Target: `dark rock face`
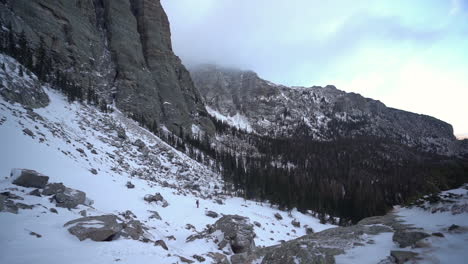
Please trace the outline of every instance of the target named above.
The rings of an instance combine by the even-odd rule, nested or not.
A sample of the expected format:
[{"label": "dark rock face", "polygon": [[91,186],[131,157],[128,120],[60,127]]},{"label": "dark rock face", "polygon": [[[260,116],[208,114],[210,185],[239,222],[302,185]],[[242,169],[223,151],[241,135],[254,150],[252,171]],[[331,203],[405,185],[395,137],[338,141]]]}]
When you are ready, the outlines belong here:
[{"label": "dark rock face", "polygon": [[15,177],[13,184],[24,187],[40,188],[44,188],[46,185],[49,179],[49,177],[41,174],[36,171],[32,170],[20,169],[14,169],[12,172],[12,176]]},{"label": "dark rock face", "polygon": [[333,86],[319,87],[288,87],[274,84],[262,79],[255,72],[224,68],[212,65],[203,65],[191,69],[191,74],[195,84],[204,98],[210,111],[214,110],[225,116],[234,116],[238,114],[243,115],[253,131],[263,135],[293,135],[297,133],[306,134],[318,140],[331,140],[337,135],[349,137],[360,135],[371,135],[391,139],[409,146],[418,147],[425,151],[448,155],[461,153],[464,148],[468,154],[468,148],[462,146],[462,141],[458,141],[453,134],[452,126],[433,117],[411,113],[387,107],[382,102],[363,97],[359,94],[342,92]]},{"label": "dark rock face", "polygon": [[70,226],[68,230],[71,234],[75,235],[81,242],[86,239],[90,239],[94,241],[110,241],[116,239],[118,235],[123,228],[122,224],[118,223],[116,215],[103,215],[101,216],[85,217],[74,220],[66,223],[64,227]]},{"label": "dark rock face", "polygon": [[46,107],[49,103],[49,98],[42,88],[42,87],[39,81],[34,75],[24,74],[27,78],[18,78],[19,65],[13,58],[0,54],[0,59],[5,62],[5,71],[0,70],[0,80],[3,80],[0,84],[0,95],[8,101],[21,104],[26,107],[35,108]]},{"label": "dark rock face", "polygon": [[34,48],[38,47],[42,37],[49,53],[53,54],[57,68],[71,69],[69,78],[85,89],[89,87],[96,89],[98,94],[109,102],[115,99],[117,107],[121,110],[158,123],[163,123],[170,129],[177,131],[181,125],[189,134],[191,124],[198,124],[208,132],[213,129],[199,94],[194,86],[189,73],[172,50],[169,22],[159,0],[96,0],[62,1],[58,3],[54,0],[17,0],[0,2],[0,18],[6,24],[11,23],[13,30],[18,34],[24,30],[27,39]]}]

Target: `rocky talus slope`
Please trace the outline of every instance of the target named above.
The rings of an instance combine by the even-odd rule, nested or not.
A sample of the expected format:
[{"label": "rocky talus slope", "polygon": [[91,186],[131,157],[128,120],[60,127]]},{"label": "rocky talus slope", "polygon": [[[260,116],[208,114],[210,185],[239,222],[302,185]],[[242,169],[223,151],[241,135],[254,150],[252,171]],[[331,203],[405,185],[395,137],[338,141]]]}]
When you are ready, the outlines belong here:
[{"label": "rocky talus slope", "polygon": [[333,86],[319,87],[288,87],[274,84],[262,79],[254,72],[228,68],[212,65],[202,65],[190,69],[192,78],[205,100],[211,114],[243,129],[254,131],[260,134],[281,137],[287,137],[306,134],[320,140],[331,140],[338,137],[349,137],[361,135],[372,135],[390,139],[409,146],[413,146],[425,151],[448,155],[458,154],[467,150],[460,141],[455,138],[452,126],[444,122],[429,116],[416,114],[387,107],[379,101],[373,100],[354,93],[347,93],[337,89]]},{"label": "rocky talus slope", "polygon": [[105,98],[109,102],[115,101],[118,108],[124,112],[143,117],[147,120],[165,123],[168,128],[178,132],[179,127],[190,128],[192,124],[200,123],[205,130],[211,130],[211,123],[206,118],[206,112],[199,94],[195,88],[188,72],[172,49],[169,22],[159,0],[81,0],[71,1],[41,0],[0,0],[0,20],[3,26],[0,31],[7,31],[5,25],[10,25],[16,36],[23,32],[30,47],[37,50],[42,43],[52,58],[54,70],[66,73],[69,78],[86,92],[89,87],[96,90],[101,98]]}]

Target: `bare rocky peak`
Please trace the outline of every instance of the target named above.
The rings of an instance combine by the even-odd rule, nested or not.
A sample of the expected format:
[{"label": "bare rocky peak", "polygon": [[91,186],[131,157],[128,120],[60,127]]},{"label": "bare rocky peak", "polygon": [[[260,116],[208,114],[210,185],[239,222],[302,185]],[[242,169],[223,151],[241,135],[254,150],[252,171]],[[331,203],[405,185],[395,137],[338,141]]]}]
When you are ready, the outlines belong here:
[{"label": "bare rocky peak", "polygon": [[306,134],[320,140],[330,140],[337,137],[350,137],[360,135],[372,135],[390,139],[431,152],[450,155],[459,153],[462,145],[453,134],[453,129],[450,124],[429,116],[412,113],[387,107],[382,102],[364,97],[355,93],[346,93],[331,85],[323,87],[316,86],[310,87],[289,87],[278,85],[262,79],[255,72],[227,68],[211,65],[204,65],[191,68],[191,75],[208,106],[218,112],[226,116],[232,116],[238,114],[246,117],[254,131],[260,134],[279,136],[292,136]]}]

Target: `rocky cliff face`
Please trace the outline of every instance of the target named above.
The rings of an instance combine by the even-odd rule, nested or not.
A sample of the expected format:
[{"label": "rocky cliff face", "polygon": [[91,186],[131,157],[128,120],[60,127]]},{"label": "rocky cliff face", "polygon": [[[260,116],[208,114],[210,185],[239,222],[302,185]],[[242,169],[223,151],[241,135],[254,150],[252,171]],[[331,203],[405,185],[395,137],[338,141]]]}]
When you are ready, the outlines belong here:
[{"label": "rocky cliff face", "polygon": [[189,73],[172,50],[169,22],[159,0],[5,0],[0,2],[0,20],[3,25],[11,24],[13,31],[17,34],[24,32],[30,45],[35,49],[40,45],[41,39],[52,56],[56,70],[64,72],[85,91],[89,88],[95,89],[101,97],[109,101],[115,100],[116,106],[122,111],[164,124],[169,128],[178,131],[178,127],[190,128],[192,124],[199,124],[209,131],[212,126],[206,117],[206,112],[199,94],[192,83]]},{"label": "rocky cliff face", "polygon": [[358,135],[372,135],[392,139],[410,146],[414,146],[427,151],[449,155],[459,153],[461,146],[453,134],[452,126],[444,122],[429,116],[420,115],[387,107],[379,101],[365,98],[358,94],[341,91],[332,86],[320,87],[288,87],[274,84],[262,79],[255,72],[229,69],[211,65],[197,66],[191,70],[192,77],[210,109],[216,114],[227,116],[233,116],[238,114],[244,117],[255,132],[277,136],[290,136],[306,134],[320,140],[328,140],[338,137],[350,137]]}]

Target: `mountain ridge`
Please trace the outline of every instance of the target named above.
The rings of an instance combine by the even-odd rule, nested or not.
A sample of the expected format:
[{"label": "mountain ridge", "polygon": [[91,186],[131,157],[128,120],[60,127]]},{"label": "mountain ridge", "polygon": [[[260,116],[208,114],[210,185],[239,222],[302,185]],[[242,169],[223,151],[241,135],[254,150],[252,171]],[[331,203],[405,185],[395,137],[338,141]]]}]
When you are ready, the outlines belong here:
[{"label": "mountain ridge", "polygon": [[[336,89],[334,85],[305,87],[289,87],[272,83],[259,77],[255,72],[209,64],[190,67],[192,78],[208,106],[225,116],[232,116],[238,113],[246,117],[256,132],[263,135],[277,136],[282,134],[293,135],[300,125],[307,130],[301,132],[320,140],[331,140],[337,136],[351,137],[357,135],[372,135],[391,138],[410,146],[418,147],[425,151],[448,155],[458,155],[463,149],[453,134],[453,128],[450,124],[427,115],[413,113],[395,108],[388,107],[380,101],[364,97],[356,93],[349,93]],[[335,130],[335,135],[328,133]],[[344,126],[339,129],[333,126]]]}]

